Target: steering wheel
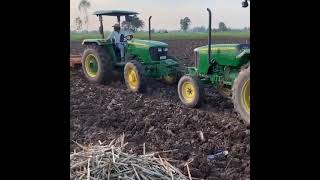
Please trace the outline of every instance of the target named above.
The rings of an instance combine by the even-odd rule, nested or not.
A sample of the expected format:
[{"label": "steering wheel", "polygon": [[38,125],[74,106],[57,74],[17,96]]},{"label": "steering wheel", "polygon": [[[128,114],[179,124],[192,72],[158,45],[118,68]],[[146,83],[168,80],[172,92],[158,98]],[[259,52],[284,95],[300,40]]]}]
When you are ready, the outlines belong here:
[{"label": "steering wheel", "polygon": [[123,42],[125,42],[132,39],[133,37],[133,35],[128,35],[123,38]]},{"label": "steering wheel", "polygon": [[133,35],[128,35],[124,38],[126,38],[126,40],[130,40],[133,39]]}]

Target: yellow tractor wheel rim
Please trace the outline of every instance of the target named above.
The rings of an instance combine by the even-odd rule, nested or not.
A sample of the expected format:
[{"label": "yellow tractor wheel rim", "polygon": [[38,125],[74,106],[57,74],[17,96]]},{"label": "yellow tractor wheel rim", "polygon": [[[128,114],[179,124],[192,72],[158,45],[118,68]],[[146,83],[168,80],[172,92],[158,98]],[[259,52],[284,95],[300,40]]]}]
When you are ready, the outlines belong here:
[{"label": "yellow tractor wheel rim", "polygon": [[196,92],[195,88],[193,84],[189,82],[185,82],[184,84],[183,82],[182,89],[182,95],[184,99],[188,102],[192,102],[194,100]]},{"label": "yellow tractor wheel rim", "polygon": [[130,68],[128,70],[127,76],[128,84],[131,89],[136,89],[138,85],[138,79],[137,72],[134,70],[136,69]]},{"label": "yellow tractor wheel rim", "polygon": [[247,80],[244,84],[244,85],[241,92],[241,96],[242,104],[245,110],[249,115],[250,113],[250,80]]},{"label": "yellow tractor wheel rim", "polygon": [[165,82],[169,83],[173,83],[175,79],[174,75],[168,75],[164,76],[164,78]]},{"label": "yellow tractor wheel rim", "polygon": [[97,58],[92,54],[90,54],[86,57],[85,62],[85,69],[87,73],[90,77],[96,77],[98,70],[98,65]]}]

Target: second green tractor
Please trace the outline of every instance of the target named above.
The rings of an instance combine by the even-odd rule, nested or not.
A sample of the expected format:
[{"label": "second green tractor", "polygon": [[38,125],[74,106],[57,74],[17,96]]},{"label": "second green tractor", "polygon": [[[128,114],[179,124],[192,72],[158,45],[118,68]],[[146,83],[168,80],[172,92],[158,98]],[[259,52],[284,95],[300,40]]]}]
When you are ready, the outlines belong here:
[{"label": "second green tractor", "polygon": [[236,111],[244,121],[250,124],[250,44],[217,44],[211,45],[211,10],[208,8],[207,10],[209,14],[209,30],[208,45],[194,49],[194,53],[195,67],[187,67],[187,73],[179,80],[178,87],[178,91],[179,97],[183,104],[189,107],[199,107],[203,101],[204,95],[204,86],[212,86],[217,88],[224,96],[232,99]]}]

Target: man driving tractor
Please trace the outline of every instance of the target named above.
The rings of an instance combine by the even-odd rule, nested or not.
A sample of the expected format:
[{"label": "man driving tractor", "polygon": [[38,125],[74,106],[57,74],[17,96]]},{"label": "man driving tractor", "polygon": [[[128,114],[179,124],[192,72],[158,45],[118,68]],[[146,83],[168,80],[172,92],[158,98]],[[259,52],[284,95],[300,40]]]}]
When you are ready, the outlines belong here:
[{"label": "man driving tractor", "polygon": [[112,40],[114,43],[116,47],[116,48],[120,50],[121,57],[121,61],[124,61],[124,38],[127,34],[126,32],[122,31],[121,32],[120,25],[121,24],[116,23],[113,27],[114,27],[114,31],[109,35],[108,39],[112,39]]}]

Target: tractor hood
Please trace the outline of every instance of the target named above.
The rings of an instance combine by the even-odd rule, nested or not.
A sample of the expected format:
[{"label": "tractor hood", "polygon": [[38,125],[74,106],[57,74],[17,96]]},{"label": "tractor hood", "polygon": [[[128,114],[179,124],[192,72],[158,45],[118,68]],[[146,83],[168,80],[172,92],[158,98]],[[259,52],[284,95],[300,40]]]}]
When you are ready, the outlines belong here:
[{"label": "tractor hood", "polygon": [[158,41],[147,40],[133,39],[129,41],[128,40],[128,44],[138,46],[151,48],[149,47],[168,47],[168,44]]},{"label": "tractor hood", "polygon": [[[214,44],[212,45],[211,46],[211,50],[213,57],[220,54],[226,54],[233,55],[238,58],[240,58],[244,55],[246,54],[250,54],[250,44]],[[195,49],[194,50],[194,51],[199,53],[200,54],[208,54],[208,46],[203,46]]]},{"label": "tractor hood", "polygon": [[[224,51],[238,51],[238,48],[240,44],[213,44],[212,43],[211,48],[212,53]],[[205,46],[199,47],[193,50],[196,51],[202,54],[203,53],[208,53],[208,47],[207,45]]]},{"label": "tractor hood", "polygon": [[[211,54],[212,59],[210,60],[214,60],[213,59],[221,65],[236,66],[240,66],[246,63],[250,60],[250,44],[214,44],[212,45],[211,46],[211,50],[212,56]],[[208,57],[208,46],[204,46],[194,49],[194,51],[198,53],[201,60],[202,61],[207,61]]]}]

